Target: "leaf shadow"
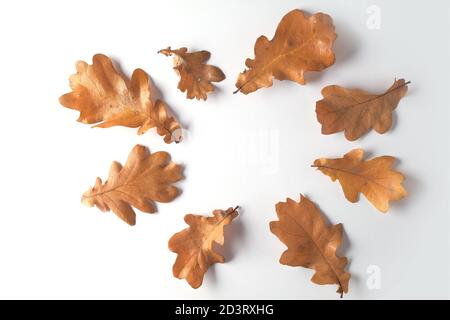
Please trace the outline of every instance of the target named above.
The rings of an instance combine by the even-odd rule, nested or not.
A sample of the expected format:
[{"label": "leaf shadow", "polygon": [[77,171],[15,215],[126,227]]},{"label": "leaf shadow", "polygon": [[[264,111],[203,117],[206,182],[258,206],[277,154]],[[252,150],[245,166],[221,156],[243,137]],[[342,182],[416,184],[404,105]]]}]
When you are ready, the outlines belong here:
[{"label": "leaf shadow", "polygon": [[[392,122],[391,126],[387,132],[388,133],[396,129],[396,128],[398,124],[398,113],[397,108],[401,108],[402,101],[409,98],[409,96],[413,95],[417,92],[418,88],[415,86],[411,87],[411,85],[408,85],[408,91],[404,98],[401,99],[398,105],[394,111],[393,109],[392,116]],[[407,81],[409,80],[405,78],[406,82]]]},{"label": "leaf shadow", "polygon": [[238,210],[239,214],[238,218],[224,228],[224,246],[221,246],[216,243],[214,243],[215,250],[220,254],[224,256],[225,262],[229,262],[234,258],[236,250],[235,250],[238,245],[240,246],[245,238],[245,227],[242,221],[242,216],[244,211],[241,206]]},{"label": "leaf shadow", "polygon": [[352,28],[343,20],[335,20],[334,23],[336,27],[335,31],[338,36],[337,37],[333,48],[335,53],[336,61],[336,65],[339,66],[343,64],[352,59],[352,58],[357,52],[359,44],[356,36]]},{"label": "leaf shadow", "polygon": [[238,245],[236,244],[242,242],[238,240],[243,240],[245,237],[245,229],[244,225],[240,219],[235,222],[235,223],[230,225],[230,228],[225,229],[225,237],[228,238],[233,239],[233,241],[230,241],[230,245],[226,246],[223,247],[223,254],[225,258],[226,261],[230,261],[234,258],[236,250],[235,250],[237,246]]},{"label": "leaf shadow", "polygon": [[120,58],[114,55],[109,55],[109,57],[112,62],[114,68],[124,79],[128,79],[128,78],[123,70],[121,60]]},{"label": "leaf shadow", "polygon": [[206,101],[204,101],[205,103],[209,100],[210,101],[214,101],[222,98],[219,98],[224,94],[225,90],[223,90],[218,84],[221,82],[215,82],[211,84],[215,85],[214,86],[214,91],[209,93]]},{"label": "leaf shadow", "polygon": [[205,275],[204,275],[202,287],[205,285],[208,287],[212,288],[216,288],[218,285],[218,281],[217,276],[216,265],[218,264],[212,264],[208,269]]},{"label": "leaf shadow", "polygon": [[[347,233],[344,227],[344,230],[341,245],[336,251],[337,255],[341,256],[345,256],[346,253],[350,250],[351,246],[351,242],[349,237]],[[351,263],[351,259],[348,259],[348,263],[347,268],[349,268]]]},{"label": "leaf shadow", "polygon": [[[412,194],[420,194],[420,190],[421,190],[423,186],[420,180],[415,176],[407,173],[401,172],[405,178],[403,182],[404,187],[407,192],[407,196],[399,201],[390,201],[390,210],[394,210],[400,212],[408,212],[407,208],[411,205],[409,200]],[[400,166],[401,160],[397,160],[396,167]]]},{"label": "leaf shadow", "polygon": [[[213,249],[218,253],[224,256],[225,263],[231,261],[234,257],[235,248],[238,244],[237,239],[243,239],[245,233],[244,226],[241,221],[240,217],[241,218],[243,211],[242,207],[239,207],[239,214],[238,219],[234,220],[231,224],[225,226],[224,231],[224,246],[219,245],[215,241],[213,244]],[[221,265],[220,263],[218,264],[214,264],[209,267],[204,277],[204,282],[206,282],[209,287],[217,287],[217,272],[215,268]],[[234,241],[230,241],[231,238]]]}]

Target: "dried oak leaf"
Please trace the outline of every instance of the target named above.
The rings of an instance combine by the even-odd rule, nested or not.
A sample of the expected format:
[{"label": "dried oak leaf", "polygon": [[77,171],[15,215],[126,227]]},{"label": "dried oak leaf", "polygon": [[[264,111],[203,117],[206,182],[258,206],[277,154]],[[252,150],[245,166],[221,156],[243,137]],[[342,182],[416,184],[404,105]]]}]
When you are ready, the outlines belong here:
[{"label": "dried oak leaf", "polygon": [[328,86],[322,89],[323,99],[316,102],[316,112],[318,121],[322,124],[322,134],[332,134],[337,132],[344,131],[346,138],[351,141],[358,139],[372,128],[379,133],[382,134],[388,131],[392,124],[392,112],[397,106],[401,98],[406,95],[408,82],[403,79],[395,80],[391,87],[382,94],[374,94],[358,89],[348,89],[335,85]]},{"label": "dried oak leaf", "polygon": [[82,196],[82,202],[91,207],[95,205],[101,210],[105,212],[111,210],[120,218],[130,225],[134,225],[136,221],[136,215],[132,206],[143,212],[152,213],[156,211],[155,202],[170,202],[179,194],[179,190],[172,184],[182,179],[182,167],[172,162],[169,153],[161,151],[157,152],[151,154],[147,147],[140,145],[136,145],[130,153],[124,167],[118,162],[113,162],[110,169],[108,180],[103,184],[101,179],[97,177],[94,187],[88,189]]},{"label": "dried oak leaf", "polygon": [[339,180],[345,196],[350,202],[354,203],[358,201],[360,192],[380,211],[384,213],[389,210],[389,200],[399,200],[408,194],[402,185],[404,177],[399,171],[390,170],[396,160],[393,156],[383,156],[363,161],[364,155],[363,149],[355,149],[345,154],[343,158],[333,159],[322,158],[315,160],[312,166],[318,168],[321,172],[330,177],[332,181]]},{"label": "dried oak leaf", "polygon": [[173,267],[173,274],[176,278],[184,279],[194,288],[200,287],[203,281],[203,277],[210,265],[224,262],[224,257],[213,249],[213,242],[223,246],[224,242],[224,227],[232,222],[238,216],[237,207],[234,208],[230,208],[225,211],[221,210],[213,210],[213,217],[207,217],[199,215],[188,214],[183,218],[189,227],[173,235],[169,241],[169,249],[178,254]]},{"label": "dried oak leaf", "polygon": [[150,82],[149,76],[141,69],[136,69],[129,80],[116,71],[110,58],[102,54],[98,54],[93,57],[93,64],[89,65],[83,61],[79,61],[76,65],[77,73],[70,76],[70,85],[73,91],[60,97],[60,103],[65,107],[79,111],[81,116],[76,120],[88,124],[99,123],[93,127],[105,128],[115,126],[124,126],[134,128],[139,127],[138,134],[142,134],[154,127],[159,135],[163,136],[166,143],[181,141],[180,125],[174,118],[169,116],[167,105],[161,100],[152,101]]},{"label": "dried oak leaf", "polygon": [[180,77],[180,80],[178,84],[178,89],[183,92],[187,91],[187,98],[191,99],[195,98],[198,100],[202,99],[206,101],[208,93],[214,91],[214,85],[210,82],[219,82],[225,79],[225,75],[218,67],[206,64],[206,62],[210,57],[210,52],[203,50],[189,53],[187,48],[183,47],[179,49],[173,50],[169,47],[157,52],[169,56],[174,55],[174,69]]},{"label": "dried oak leaf", "polygon": [[286,202],[279,202],[276,206],[276,210],[279,221],[274,221],[270,222],[270,230],[289,248],[280,256],[280,263],[289,266],[301,266],[307,268],[314,269],[315,273],[311,279],[312,282],[320,285],[329,284],[338,284],[337,292],[342,295],[348,292],[348,283],[351,276],[345,269],[347,262],[347,257],[337,257],[336,251],[341,244],[343,231],[342,224],[330,226],[327,222],[322,214],[315,204],[307,198],[301,195],[300,202],[296,202],[288,197]]},{"label": "dried oak leaf", "polygon": [[254,47],[255,59],[246,59],[246,65],[249,69],[240,74],[237,80],[235,93],[239,91],[246,94],[256,91],[260,88],[272,86],[273,77],[279,80],[290,80],[305,85],[304,73],[308,71],[320,71],[334,63],[335,56],[331,48],[337,36],[334,30],[332,19],[328,14],[318,13],[309,16],[301,10],[293,10],[284,16],[278,26],[273,39],[269,41],[265,36],[260,36],[257,40]]}]

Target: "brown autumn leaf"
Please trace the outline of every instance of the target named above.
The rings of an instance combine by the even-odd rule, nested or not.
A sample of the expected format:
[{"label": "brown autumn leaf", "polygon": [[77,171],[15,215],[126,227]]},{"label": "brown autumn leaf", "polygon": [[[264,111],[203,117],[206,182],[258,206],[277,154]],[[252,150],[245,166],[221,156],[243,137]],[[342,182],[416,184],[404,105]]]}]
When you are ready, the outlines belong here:
[{"label": "brown autumn leaf", "polygon": [[330,177],[332,181],[339,180],[345,196],[350,202],[354,203],[358,201],[360,192],[380,211],[384,213],[389,210],[389,200],[399,200],[408,195],[402,184],[404,177],[400,172],[391,169],[396,160],[393,156],[383,156],[363,161],[364,155],[363,149],[355,149],[345,154],[343,158],[333,159],[322,158],[315,160],[312,166],[318,168],[321,172]]},{"label": "brown autumn leaf", "polygon": [[277,203],[276,210],[279,221],[274,221],[270,222],[270,230],[289,248],[280,256],[280,263],[284,265],[293,266],[300,266],[315,270],[315,273],[311,279],[312,282],[320,285],[329,284],[338,284],[337,292],[342,296],[348,292],[348,283],[351,275],[345,271],[347,261],[347,257],[337,257],[336,252],[342,243],[343,226],[341,223],[336,225],[330,226],[320,211],[314,203],[302,195],[299,203],[289,198],[284,202]]},{"label": "brown autumn leaf", "polygon": [[174,55],[174,69],[180,77],[180,80],[178,84],[178,89],[183,92],[187,91],[186,97],[190,99],[196,98],[198,100],[202,99],[206,101],[208,93],[214,91],[214,85],[210,82],[219,82],[225,79],[225,75],[218,67],[206,64],[210,57],[210,52],[204,50],[193,52],[188,52],[188,49],[184,47],[174,50],[169,47],[157,52],[169,56]]},{"label": "brown autumn leaf", "polygon": [[199,215],[188,214],[183,218],[189,227],[173,235],[169,241],[169,249],[178,254],[173,267],[173,275],[177,278],[184,279],[194,288],[200,287],[203,281],[204,275],[211,264],[224,262],[224,257],[213,249],[213,242],[223,246],[224,244],[224,227],[232,222],[238,215],[238,207],[233,208],[229,207],[226,211],[220,210],[214,210],[212,218]]},{"label": "brown autumn leaf", "polygon": [[332,18],[328,14],[318,13],[309,16],[305,12],[296,9],[291,11],[284,16],[278,26],[273,39],[269,41],[266,36],[260,36],[257,40],[254,47],[255,59],[247,59],[245,64],[249,68],[239,75],[236,85],[238,89],[234,92],[240,92],[247,94],[255,91],[260,88],[272,86],[273,77],[279,80],[292,80],[304,86],[305,82],[304,73],[308,71],[320,71],[334,64],[335,58],[332,47],[337,36],[334,30]]},{"label": "brown autumn leaf", "polygon": [[91,207],[95,205],[101,210],[105,212],[111,210],[120,218],[130,225],[134,225],[136,221],[136,215],[132,206],[143,212],[150,213],[156,212],[155,201],[164,203],[172,201],[179,193],[179,190],[172,184],[182,179],[182,167],[172,162],[169,153],[162,151],[156,152],[151,154],[147,147],[140,145],[136,145],[130,153],[124,167],[118,162],[113,162],[110,169],[108,180],[103,184],[101,179],[97,177],[94,187],[88,189],[82,196],[82,202]]},{"label": "brown autumn leaf", "polygon": [[374,94],[358,89],[348,89],[335,85],[328,86],[322,89],[323,99],[316,102],[316,112],[318,121],[322,124],[322,134],[332,134],[337,132],[344,131],[346,138],[351,141],[358,139],[372,128],[377,132],[381,134],[385,133],[391,128],[392,122],[392,112],[397,106],[401,98],[405,96],[409,82],[406,83],[404,79],[394,80],[393,85],[382,94]]},{"label": "brown autumn leaf", "polygon": [[166,143],[181,141],[180,125],[174,118],[169,116],[167,105],[161,100],[152,101],[152,96],[149,76],[141,69],[136,69],[129,80],[116,71],[110,58],[102,54],[98,54],[93,57],[93,64],[89,65],[83,61],[79,61],[76,65],[77,73],[70,76],[70,85],[73,91],[60,97],[60,103],[65,107],[79,111],[81,116],[76,120],[88,124],[99,123],[93,127],[105,128],[115,126],[124,126],[138,129],[138,134],[142,134],[154,127],[159,135],[163,136]]}]

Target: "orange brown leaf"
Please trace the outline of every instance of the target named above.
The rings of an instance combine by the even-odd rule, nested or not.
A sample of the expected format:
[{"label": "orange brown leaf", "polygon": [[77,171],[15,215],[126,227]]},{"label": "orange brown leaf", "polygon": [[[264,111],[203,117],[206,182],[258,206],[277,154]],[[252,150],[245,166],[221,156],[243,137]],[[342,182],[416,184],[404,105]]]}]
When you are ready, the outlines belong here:
[{"label": "orange brown leaf", "polygon": [[225,79],[225,75],[218,67],[206,64],[210,57],[210,52],[204,50],[193,52],[188,52],[187,48],[183,47],[182,48],[173,50],[169,47],[158,52],[168,56],[174,55],[174,69],[180,77],[178,88],[183,92],[187,92],[187,98],[191,99],[195,98],[198,100],[202,99],[206,101],[208,93],[214,91],[214,86],[211,82],[219,82]]},{"label": "orange brown leaf", "polygon": [[290,80],[305,85],[304,73],[310,71],[320,71],[334,64],[335,58],[332,48],[336,35],[332,19],[329,15],[319,13],[308,15],[300,10],[293,10],[286,14],[279,23],[273,39],[269,41],[266,36],[260,36],[257,40],[254,47],[255,59],[247,59],[245,64],[249,68],[239,75],[236,85],[238,91],[247,94],[255,91],[260,88],[272,86],[273,78],[280,80]]},{"label": "orange brown leaf", "polygon": [[105,128],[115,126],[124,126],[134,128],[139,128],[138,134],[142,134],[151,128],[155,127],[159,135],[163,136],[166,143],[181,141],[180,125],[174,118],[169,116],[167,105],[161,100],[152,101],[149,76],[141,69],[136,69],[129,80],[120,74],[114,67],[110,58],[102,54],[98,54],[93,57],[93,65],[88,65],[85,61],[80,61],[76,64],[77,72],[70,77],[70,85],[73,91],[60,97],[60,103],[65,107],[80,111],[78,121],[88,124],[98,124],[94,126]]},{"label": "orange brown leaf", "polygon": [[184,279],[194,288],[200,287],[203,281],[204,275],[211,264],[224,262],[224,257],[213,249],[214,243],[224,246],[224,227],[232,222],[238,216],[237,207],[234,208],[230,208],[225,211],[221,210],[214,210],[212,218],[199,215],[187,214],[184,219],[189,227],[173,235],[169,241],[169,249],[178,254],[173,269],[173,274],[176,278]]},{"label": "orange brown leaf", "polygon": [[391,128],[392,122],[392,112],[397,106],[402,97],[404,97],[407,91],[407,83],[403,78],[395,81],[391,87],[382,94],[374,94],[358,89],[348,89],[335,85],[328,86],[322,89],[322,94],[324,98],[316,102],[316,112],[318,121],[322,124],[322,134],[332,134],[337,132],[344,131],[346,138],[351,141],[356,140],[373,128],[377,132],[381,134],[385,133]]},{"label": "orange brown leaf", "polygon": [[320,211],[314,203],[307,198],[301,195],[300,203],[288,198],[285,202],[279,202],[276,206],[276,210],[279,221],[274,221],[270,222],[270,230],[274,234],[289,248],[280,256],[280,263],[289,266],[300,266],[315,270],[315,273],[311,279],[312,282],[320,285],[329,284],[338,284],[337,292],[342,295],[348,292],[348,283],[351,275],[345,271],[347,261],[347,257],[337,257],[336,252],[342,243],[343,228],[342,224],[330,226]]},{"label": "orange brown leaf", "polygon": [[364,161],[364,151],[361,149],[355,149],[345,154],[343,158],[331,159],[322,158],[315,160],[312,166],[318,168],[321,172],[330,177],[332,181],[339,180],[346,198],[353,203],[357,202],[359,198],[359,193],[364,194],[367,199],[380,211],[384,213],[388,211],[389,207],[389,201],[402,199],[407,193],[402,184],[404,177],[400,172],[391,169],[396,160],[393,156],[383,156]]},{"label": "orange brown leaf", "polygon": [[136,215],[132,206],[143,212],[152,213],[156,211],[154,202],[170,202],[179,194],[179,190],[172,184],[182,179],[182,167],[172,162],[168,153],[162,151],[151,154],[147,148],[141,145],[136,145],[130,153],[128,158],[124,166],[117,162],[113,162],[110,169],[108,180],[103,184],[101,179],[97,177],[94,187],[88,189],[82,196],[82,202],[90,207],[97,206],[100,210],[105,212],[111,210],[120,218],[130,225],[135,225]]}]

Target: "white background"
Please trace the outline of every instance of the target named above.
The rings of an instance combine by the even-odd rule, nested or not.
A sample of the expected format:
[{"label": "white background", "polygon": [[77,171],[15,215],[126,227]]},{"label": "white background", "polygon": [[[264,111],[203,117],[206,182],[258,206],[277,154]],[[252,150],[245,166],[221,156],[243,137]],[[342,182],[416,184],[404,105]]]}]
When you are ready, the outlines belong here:
[{"label": "white background", "polygon": [[[312,270],[279,265],[278,260],[285,247],[269,230],[268,223],[276,218],[274,204],[289,197],[297,199],[302,192],[319,205],[332,223],[343,222],[346,236],[343,252],[349,259],[352,277],[347,298],[449,298],[449,78],[449,3],[445,1],[100,1],[13,1],[0,3],[1,182],[0,235],[0,298],[193,298],[336,299],[335,286],[319,286],[311,283]],[[79,113],[59,106],[58,97],[69,91],[68,78],[75,70],[74,64],[78,59],[90,62],[95,52],[112,56],[127,76],[138,66],[147,71],[190,134],[186,141],[178,145],[167,145],[152,131],[140,137],[129,128],[94,129],[75,121]],[[338,37],[335,44],[336,64],[319,74],[309,74],[306,87],[284,80],[250,95],[232,94],[237,76],[244,68],[245,58],[253,56],[253,44],[261,33],[271,38],[281,17],[294,8],[327,13],[333,17]],[[152,215],[137,212],[137,226],[131,228],[113,215],[80,204],[80,195],[99,177],[106,178],[112,160],[124,161],[136,143],[147,145],[152,151],[165,150],[171,153],[174,161],[185,165],[186,180],[179,184],[183,194],[170,204],[158,204],[159,213]],[[315,116],[315,101],[321,98],[320,89],[330,83],[381,92],[390,86],[395,77],[413,81],[409,91],[396,110],[393,129],[383,136],[373,132],[354,142],[347,141],[342,134],[323,136]],[[339,185],[309,166],[318,157],[339,157],[355,147],[365,148],[370,156],[393,155],[399,159],[397,169],[405,174],[409,197],[393,205],[387,216],[380,213],[363,198],[356,205],[346,201]],[[176,256],[166,248],[169,236],[185,227],[183,216],[187,213],[209,214],[211,209],[242,205],[242,215],[227,231],[226,262],[209,269],[201,288],[194,290],[187,283],[172,276],[172,265]],[[211,63],[220,67],[228,77],[205,102],[188,100],[176,87],[178,79],[172,68],[171,59],[155,53],[168,45],[210,50],[212,54]],[[370,265],[379,266],[381,273],[381,289],[371,290],[366,284]],[[377,5],[381,12],[380,29],[370,29],[366,26],[369,5]]]}]

